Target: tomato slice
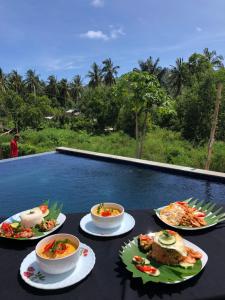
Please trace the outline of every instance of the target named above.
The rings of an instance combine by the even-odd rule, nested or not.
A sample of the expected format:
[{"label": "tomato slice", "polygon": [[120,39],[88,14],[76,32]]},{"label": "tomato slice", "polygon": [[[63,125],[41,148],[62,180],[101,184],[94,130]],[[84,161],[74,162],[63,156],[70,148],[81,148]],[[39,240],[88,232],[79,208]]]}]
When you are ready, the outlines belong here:
[{"label": "tomato slice", "polygon": [[1,227],[2,230],[6,232],[13,230],[13,229],[10,224],[11,223],[3,223]]},{"label": "tomato slice", "polygon": [[39,207],[43,214],[47,211],[48,207],[48,205],[43,205],[45,204],[39,206]]},{"label": "tomato slice", "polygon": [[142,272],[148,272],[154,274],[156,273],[157,269],[155,267],[144,265],[137,265],[136,268]]},{"label": "tomato slice", "polygon": [[108,210],[104,211],[101,213],[101,216],[105,217],[110,216],[111,216],[111,212]]}]

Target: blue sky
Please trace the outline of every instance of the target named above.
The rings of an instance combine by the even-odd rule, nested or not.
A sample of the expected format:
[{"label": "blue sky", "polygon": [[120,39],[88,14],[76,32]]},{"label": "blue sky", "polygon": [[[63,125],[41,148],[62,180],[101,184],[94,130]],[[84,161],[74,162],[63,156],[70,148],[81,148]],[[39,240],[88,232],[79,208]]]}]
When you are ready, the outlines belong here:
[{"label": "blue sky", "polygon": [[203,48],[215,49],[217,53],[225,56],[225,0],[219,0],[104,0],[0,0],[0,66],[6,73],[16,68],[23,76],[28,68],[34,69],[44,79],[54,73],[59,80],[63,77],[70,79],[76,74],[80,74],[84,80],[91,64],[95,61],[100,64],[106,58],[110,57],[116,65],[120,65],[120,74],[128,71],[137,66],[138,60],[145,59],[150,55],[155,58],[160,57],[161,66],[173,65],[177,57],[187,58],[192,52],[201,52]]}]

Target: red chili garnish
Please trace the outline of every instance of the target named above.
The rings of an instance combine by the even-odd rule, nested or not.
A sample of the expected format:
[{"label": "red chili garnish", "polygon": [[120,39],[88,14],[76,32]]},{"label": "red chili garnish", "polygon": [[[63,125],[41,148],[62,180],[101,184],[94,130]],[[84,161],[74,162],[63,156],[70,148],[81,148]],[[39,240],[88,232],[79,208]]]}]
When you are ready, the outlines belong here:
[{"label": "red chili garnish", "polygon": [[178,201],[177,200],[177,204],[183,205],[187,205],[187,203],[186,202]]},{"label": "red chili garnish", "polygon": [[110,210],[105,210],[107,211],[103,211],[101,214],[101,216],[105,217],[110,216],[111,216],[111,214]]},{"label": "red chili garnish", "polygon": [[166,230],[169,234],[174,235],[176,234],[176,232],[171,230]]},{"label": "red chili garnish", "polygon": [[136,267],[139,271],[144,272],[149,272],[153,274],[155,274],[157,270],[155,267],[144,265],[145,266],[141,265],[136,265]]},{"label": "red chili garnish", "polygon": [[194,216],[198,217],[205,217],[206,214],[201,212],[200,212]]},{"label": "red chili garnish", "polygon": [[48,205],[43,205],[45,204],[39,206],[39,207],[43,214],[47,211],[48,207]]},{"label": "red chili garnish", "polygon": [[53,241],[47,244],[44,248],[44,249],[43,253],[47,252],[52,248],[55,243],[55,240],[53,240]]}]

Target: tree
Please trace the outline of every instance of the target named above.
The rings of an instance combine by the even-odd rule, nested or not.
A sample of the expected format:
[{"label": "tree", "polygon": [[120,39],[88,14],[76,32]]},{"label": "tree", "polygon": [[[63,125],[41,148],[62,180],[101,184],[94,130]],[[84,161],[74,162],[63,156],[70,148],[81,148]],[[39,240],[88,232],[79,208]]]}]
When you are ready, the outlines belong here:
[{"label": "tree", "polygon": [[54,75],[50,75],[47,80],[48,80],[47,83],[46,90],[47,96],[51,99],[57,99],[59,91],[58,89],[58,85],[56,77]]},{"label": "tree", "polygon": [[16,70],[14,70],[9,74],[8,78],[9,86],[9,88],[12,90],[21,95],[22,95],[22,94],[24,90],[23,78],[22,77]]},{"label": "tree", "polygon": [[38,90],[39,92],[40,84],[39,77],[40,76],[36,75],[35,71],[34,71],[30,69],[26,72],[25,85],[27,89],[28,93],[33,93],[36,97]]},{"label": "tree", "polygon": [[134,71],[138,71],[147,72],[150,74],[155,75],[160,83],[164,82],[163,81],[163,76],[165,75],[166,69],[167,68],[162,68],[159,64],[160,59],[158,57],[154,62],[154,60],[151,55],[146,61],[141,60],[138,62],[139,66],[139,69],[137,68],[134,69]]},{"label": "tree", "polygon": [[220,69],[215,75],[217,89],[216,98],[213,116],[212,117],[212,125],[210,133],[210,136],[208,144],[208,149],[207,158],[205,166],[206,171],[207,170],[209,170],[211,159],[212,154],[213,146],[215,139],[216,131],[218,123],[218,119],[220,107],[222,96],[223,83],[225,82],[225,69],[223,68],[224,69]]},{"label": "tree", "polygon": [[68,84],[67,79],[63,78],[63,80],[62,78],[58,85],[59,93],[58,99],[62,107],[66,107],[70,96],[69,92],[69,88]]},{"label": "tree", "polygon": [[88,84],[90,87],[94,87],[94,88],[98,86],[102,83],[103,76],[101,68],[94,62],[91,67],[91,69],[88,73],[87,78],[88,76],[90,80]]},{"label": "tree", "polygon": [[169,79],[169,83],[171,87],[172,91],[174,91],[175,97],[176,97],[181,94],[182,89],[185,83],[186,75],[186,69],[185,64],[183,60],[183,58],[178,58],[176,61],[176,65],[171,68]]},{"label": "tree", "polygon": [[115,77],[117,76],[118,72],[119,66],[113,66],[112,60],[109,58],[102,62],[104,66],[103,66],[102,70],[104,83],[107,85],[113,85],[115,82]]},{"label": "tree", "polygon": [[75,102],[81,101],[80,100],[82,96],[83,88],[82,81],[80,75],[76,75],[73,79],[73,81],[72,81],[70,86],[71,88],[71,94],[72,98],[76,101]]},{"label": "tree", "polygon": [[0,67],[0,92],[5,93],[7,89],[7,77],[4,73],[2,69]]},{"label": "tree", "polygon": [[215,50],[211,51],[210,52],[208,48],[204,48],[203,53],[206,58],[214,68],[218,68],[223,67],[223,59],[224,59],[222,55],[217,55],[216,51]]},{"label": "tree", "polygon": [[146,72],[141,72],[133,71],[122,76],[119,81],[116,88],[116,93],[122,95],[124,100],[124,104],[128,109],[130,105],[130,111],[134,114],[135,122],[136,153],[136,158],[141,158],[145,134],[146,134],[148,118],[156,107],[162,106],[168,99],[168,97],[165,92],[161,87],[156,77]]}]

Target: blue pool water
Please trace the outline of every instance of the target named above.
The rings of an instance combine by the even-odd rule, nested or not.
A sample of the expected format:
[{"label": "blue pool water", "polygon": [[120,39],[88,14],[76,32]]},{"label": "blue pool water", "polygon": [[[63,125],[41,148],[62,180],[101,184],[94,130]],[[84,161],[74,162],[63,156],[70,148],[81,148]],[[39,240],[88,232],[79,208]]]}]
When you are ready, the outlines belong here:
[{"label": "blue pool water", "polygon": [[187,177],[181,175],[164,173],[165,172],[134,166],[96,160],[55,153],[45,154],[45,155],[29,157],[24,159],[12,160],[0,163],[0,216],[7,216],[22,210],[33,207],[47,199],[54,201],[59,201],[64,203],[64,212],[82,212],[89,211],[90,207],[96,203],[109,201],[121,203],[127,209],[157,208],[168,203],[168,202],[193,197],[200,199],[212,200],[218,203],[225,203],[225,184]]}]

